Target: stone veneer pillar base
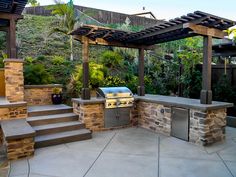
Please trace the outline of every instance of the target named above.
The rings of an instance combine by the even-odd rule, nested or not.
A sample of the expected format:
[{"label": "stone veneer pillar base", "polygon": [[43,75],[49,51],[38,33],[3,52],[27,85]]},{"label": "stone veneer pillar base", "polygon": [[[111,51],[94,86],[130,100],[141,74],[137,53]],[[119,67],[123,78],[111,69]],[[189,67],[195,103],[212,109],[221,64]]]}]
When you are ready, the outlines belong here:
[{"label": "stone veneer pillar base", "polygon": [[24,101],[24,85],[23,66],[23,62],[25,62],[21,59],[6,59],[4,60],[5,66],[5,71],[4,69],[5,75],[5,95],[8,101],[12,103],[13,102],[17,102]]},{"label": "stone veneer pillar base", "polygon": [[219,109],[204,111],[197,110],[191,109],[190,112],[190,124],[189,137],[189,141],[203,146],[210,145],[216,142],[223,141],[225,138],[226,117],[226,109]]}]

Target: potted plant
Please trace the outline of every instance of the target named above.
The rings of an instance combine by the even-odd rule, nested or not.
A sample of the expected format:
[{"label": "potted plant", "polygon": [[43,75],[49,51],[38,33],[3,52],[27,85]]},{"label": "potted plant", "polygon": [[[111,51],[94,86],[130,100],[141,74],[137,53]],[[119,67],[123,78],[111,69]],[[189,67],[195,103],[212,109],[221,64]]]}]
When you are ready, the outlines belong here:
[{"label": "potted plant", "polygon": [[58,88],[53,88],[53,92],[51,96],[52,100],[52,103],[55,104],[61,104],[62,102],[62,94],[60,89]]}]

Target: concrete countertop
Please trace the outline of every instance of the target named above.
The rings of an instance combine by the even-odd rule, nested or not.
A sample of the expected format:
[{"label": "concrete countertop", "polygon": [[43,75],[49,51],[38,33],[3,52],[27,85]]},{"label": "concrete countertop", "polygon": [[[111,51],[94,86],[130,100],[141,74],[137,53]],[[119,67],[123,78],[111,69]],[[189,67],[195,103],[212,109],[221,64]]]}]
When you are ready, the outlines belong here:
[{"label": "concrete countertop", "polygon": [[[134,97],[136,101],[142,101],[156,103],[162,104],[166,106],[173,106],[185,108],[189,108],[196,109],[204,111],[209,110],[224,108],[233,107],[233,103],[229,103],[223,102],[213,101],[212,104],[200,104],[200,100],[180,97],[169,96],[157,95],[147,94],[144,96],[139,96],[135,95]],[[105,101],[105,99],[103,98],[99,98],[93,97],[89,100],[84,100],[80,98],[73,98],[72,101],[73,102],[81,104],[91,104],[104,103]]]},{"label": "concrete countertop", "polygon": [[88,104],[94,104],[101,103],[105,103],[105,99],[103,98],[99,98],[93,97],[89,100],[84,100],[80,98],[72,98],[72,102],[78,103],[81,104],[85,104],[83,105]]},{"label": "concrete countertop", "polygon": [[148,102],[159,103],[168,106],[173,106],[185,108],[191,108],[201,110],[203,111],[217,109],[224,108],[233,107],[234,104],[233,103],[229,103],[223,102],[213,101],[212,104],[201,104],[199,99],[194,99],[179,97],[169,96],[155,95],[147,94],[144,96],[136,96],[135,94],[135,100],[140,101],[138,100]]}]

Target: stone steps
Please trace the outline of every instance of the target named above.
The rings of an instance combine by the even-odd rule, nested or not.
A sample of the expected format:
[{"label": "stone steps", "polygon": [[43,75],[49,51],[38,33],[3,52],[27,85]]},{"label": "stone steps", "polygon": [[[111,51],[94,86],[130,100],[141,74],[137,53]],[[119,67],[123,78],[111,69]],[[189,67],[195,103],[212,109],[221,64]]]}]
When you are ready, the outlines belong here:
[{"label": "stone steps", "polygon": [[91,131],[86,129],[81,129],[79,130],[69,131],[58,133],[48,135],[36,136],[35,141],[35,148],[39,148],[44,147],[55,145],[72,142],[84,140],[90,139],[92,138],[91,133]]},{"label": "stone steps", "polygon": [[69,106],[63,105],[50,105],[46,106],[30,106],[28,109],[28,117],[38,116],[51,115],[67,113],[69,113],[73,112],[73,108]]},{"label": "stone steps", "polygon": [[76,130],[85,128],[85,125],[82,123],[78,121],[71,121],[69,122],[63,122],[59,123],[51,124],[36,126],[33,127],[36,132],[36,135],[43,135],[56,133],[61,132],[73,130]]},{"label": "stone steps", "polygon": [[49,124],[65,122],[76,121],[78,121],[78,116],[76,114],[72,113],[65,113],[61,114],[47,115],[41,116],[37,116],[29,117],[27,118],[27,122],[32,126],[46,125]]},{"label": "stone steps", "polygon": [[49,146],[78,141],[89,139],[91,138],[91,131],[85,128],[85,124],[78,121],[78,116],[72,112],[74,110],[70,107],[65,105],[51,105],[47,106],[37,106],[29,108],[29,116],[26,121],[32,126],[36,133],[35,142],[35,148],[39,148]]}]

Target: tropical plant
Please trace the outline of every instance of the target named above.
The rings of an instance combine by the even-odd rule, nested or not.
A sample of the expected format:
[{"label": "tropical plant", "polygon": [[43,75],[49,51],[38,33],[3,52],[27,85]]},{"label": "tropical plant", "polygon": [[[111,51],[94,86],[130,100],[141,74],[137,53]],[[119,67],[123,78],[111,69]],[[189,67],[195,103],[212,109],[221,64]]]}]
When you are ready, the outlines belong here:
[{"label": "tropical plant", "polygon": [[104,64],[106,67],[111,68],[119,67],[121,65],[122,61],[122,57],[119,53],[109,50],[105,51],[101,56],[101,60],[102,64]]},{"label": "tropical plant", "polygon": [[33,7],[38,6],[41,4],[36,0],[28,0],[28,3],[26,3]]},{"label": "tropical plant", "polygon": [[61,65],[65,63],[65,61],[64,57],[60,56],[53,56],[52,59],[52,64],[55,65]]},{"label": "tropical plant", "polygon": [[[65,35],[68,35],[74,28],[77,20],[73,3],[73,0],[69,0],[71,1],[67,4],[66,4],[59,2],[61,1],[55,0],[56,4],[48,7],[49,10],[52,10],[51,14],[56,15],[59,17],[58,20],[59,23],[57,27],[52,28],[52,29],[49,35],[53,34],[54,33],[61,33]],[[70,35],[69,40],[71,52],[70,60],[73,61],[73,37],[74,36]]]}]

